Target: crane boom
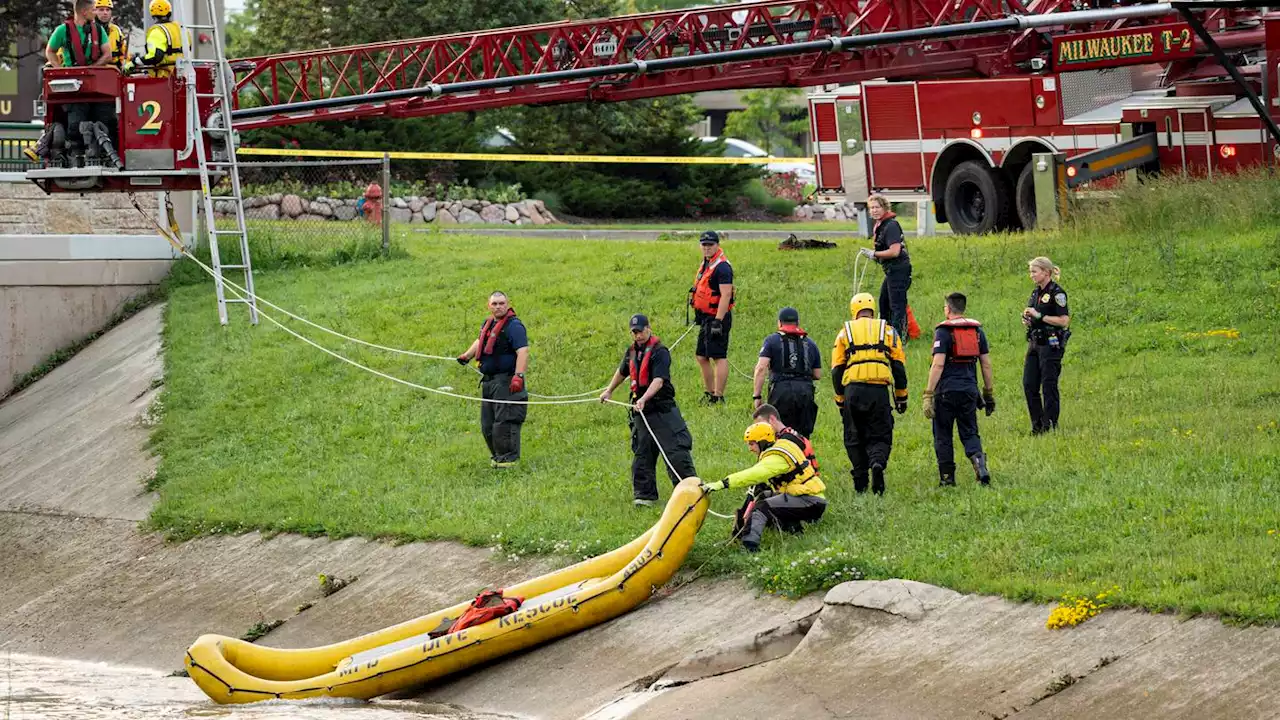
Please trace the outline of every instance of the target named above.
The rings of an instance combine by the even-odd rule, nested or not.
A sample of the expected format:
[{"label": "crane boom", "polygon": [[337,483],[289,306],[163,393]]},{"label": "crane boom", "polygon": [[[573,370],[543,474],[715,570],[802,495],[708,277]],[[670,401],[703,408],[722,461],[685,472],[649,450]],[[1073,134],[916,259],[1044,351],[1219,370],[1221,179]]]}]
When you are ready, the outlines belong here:
[{"label": "crane boom", "polygon": [[[592,20],[561,22],[236,60],[239,107],[232,115],[238,130],[308,122],[377,116],[412,117],[517,105],[586,101],[615,101],[720,89],[845,83],[874,78],[997,77],[1024,71],[1031,59],[1045,56],[1049,46],[1042,28],[1070,25],[1085,30],[1115,28],[1127,23],[1148,24],[1178,19],[1168,2],[1079,11],[1077,0],[812,0],[756,2]],[[1202,12],[1207,26],[1235,36],[1234,45],[1262,44],[1261,32],[1242,32],[1240,8],[1218,8]]]}]

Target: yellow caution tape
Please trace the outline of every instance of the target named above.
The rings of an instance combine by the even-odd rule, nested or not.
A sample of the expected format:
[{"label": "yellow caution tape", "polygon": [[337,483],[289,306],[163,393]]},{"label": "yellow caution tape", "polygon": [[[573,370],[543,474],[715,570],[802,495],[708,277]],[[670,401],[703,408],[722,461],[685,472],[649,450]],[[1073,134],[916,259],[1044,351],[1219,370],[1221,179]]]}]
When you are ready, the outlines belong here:
[{"label": "yellow caution tape", "polygon": [[398,152],[283,149],[261,148],[239,148],[236,155],[368,159],[382,159],[384,154],[395,160],[439,160],[521,162],[600,163],[661,164],[705,164],[709,165],[748,164],[764,164],[777,162],[813,164],[813,158],[788,158],[766,157],[741,158],[693,156],[617,156],[595,155],[554,155],[486,153]]}]

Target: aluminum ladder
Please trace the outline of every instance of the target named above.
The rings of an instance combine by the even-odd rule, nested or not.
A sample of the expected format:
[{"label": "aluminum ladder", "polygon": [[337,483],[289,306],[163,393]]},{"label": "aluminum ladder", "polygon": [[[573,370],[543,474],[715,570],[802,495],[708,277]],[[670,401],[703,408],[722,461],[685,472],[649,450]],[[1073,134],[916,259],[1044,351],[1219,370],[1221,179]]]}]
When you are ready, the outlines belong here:
[{"label": "aluminum ladder", "polygon": [[[252,325],[258,324],[258,314],[239,169],[230,114],[235,94],[234,75],[227,60],[224,42],[216,14],[216,0],[174,0],[176,14],[180,14],[187,2],[204,4],[207,24],[187,23],[177,18],[182,28],[183,59],[179,61],[188,84],[188,116],[191,123],[201,177],[201,190],[207,239],[210,249],[220,323],[225,326],[228,322],[227,304],[247,303]],[[243,282],[237,283],[247,291],[248,298],[227,298],[224,285],[225,270],[242,270]],[[233,264],[221,263],[218,238],[234,238],[239,244],[241,262]],[[217,203],[228,203],[233,207],[234,228],[218,229],[214,214]],[[195,58],[193,39],[200,33],[208,33],[212,40],[214,58]],[[213,67],[213,92],[199,92],[195,81],[196,67]],[[230,195],[212,195],[217,179],[229,178]],[[211,116],[205,117],[198,110],[200,101],[213,99],[217,105]]]}]

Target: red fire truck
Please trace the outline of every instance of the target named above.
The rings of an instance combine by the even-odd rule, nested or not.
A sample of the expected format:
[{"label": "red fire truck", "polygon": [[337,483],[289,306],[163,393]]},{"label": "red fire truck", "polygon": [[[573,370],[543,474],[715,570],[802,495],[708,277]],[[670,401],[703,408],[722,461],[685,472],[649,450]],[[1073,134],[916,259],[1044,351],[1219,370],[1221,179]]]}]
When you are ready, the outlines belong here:
[{"label": "red fire truck", "polygon": [[[1280,150],[1269,134],[1267,124],[1220,62],[1209,54],[1185,21],[1052,36],[1049,55],[1026,65],[1027,72],[997,76],[892,80],[876,79],[812,95],[809,99],[819,198],[832,202],[862,202],[870,191],[883,194],[892,201],[931,201],[936,219],[965,234],[1035,226],[1036,217],[1032,157],[1039,153],[1060,154],[1068,159],[1146,135],[1154,135],[1155,157],[1148,157],[1141,170],[1209,176],[1274,162]],[[1217,42],[1275,119],[1280,119],[1280,15],[1237,14],[1219,17]]]},{"label": "red fire truck", "polygon": [[[233,168],[235,153],[217,148],[234,130],[373,116],[409,117],[536,103],[614,101],[720,89],[778,86],[812,87],[858,82],[859,123],[864,157],[869,186],[898,198],[927,198],[937,202],[939,218],[973,231],[1031,221],[1023,196],[1027,160],[1036,152],[1073,153],[1110,144],[1127,131],[1161,133],[1160,166],[1217,171],[1269,157],[1260,119],[1249,114],[1208,53],[1223,48],[1238,55],[1224,64],[1242,67],[1269,98],[1275,97],[1278,25],[1246,7],[1257,2],[1114,3],[1088,0],[769,0],[592,20],[570,21],[226,61],[221,55],[212,61],[190,60],[188,69],[166,79],[121,75],[111,68],[65,68],[44,73],[49,125],[64,117],[66,103],[115,102],[123,168],[44,167],[27,175],[49,192],[195,189]],[[848,96],[836,93],[812,101],[820,190],[827,195],[845,193],[842,137],[835,110]]]}]

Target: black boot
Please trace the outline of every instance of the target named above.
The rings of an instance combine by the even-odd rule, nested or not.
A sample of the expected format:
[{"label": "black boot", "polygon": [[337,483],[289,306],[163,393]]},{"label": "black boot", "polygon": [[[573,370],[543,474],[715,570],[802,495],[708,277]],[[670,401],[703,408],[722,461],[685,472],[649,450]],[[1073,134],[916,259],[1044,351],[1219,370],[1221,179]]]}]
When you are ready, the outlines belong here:
[{"label": "black boot", "polygon": [[884,467],[879,462],[871,464],[871,488],[872,492],[878,495],[883,495],[885,491]]},{"label": "black boot", "polygon": [[982,485],[989,485],[991,480],[990,473],[987,465],[985,453],[978,452],[970,458],[975,471],[978,482]]},{"label": "black boot", "polygon": [[956,483],[954,471],[950,472],[944,471],[939,469],[940,477],[939,487],[954,487]]},{"label": "black boot", "polygon": [[853,479],[854,488],[856,493],[861,494],[865,493],[868,488],[868,476],[865,474],[860,475],[854,474]]}]

